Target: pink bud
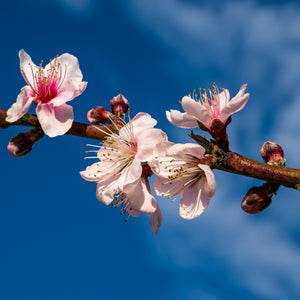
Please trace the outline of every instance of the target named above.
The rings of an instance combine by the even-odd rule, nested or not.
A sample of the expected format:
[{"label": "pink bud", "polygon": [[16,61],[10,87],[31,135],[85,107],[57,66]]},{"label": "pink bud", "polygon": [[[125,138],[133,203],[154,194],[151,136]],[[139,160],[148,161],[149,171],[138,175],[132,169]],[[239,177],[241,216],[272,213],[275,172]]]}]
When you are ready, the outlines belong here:
[{"label": "pink bud", "polygon": [[243,199],[242,203],[241,204],[241,208],[246,212],[250,214],[257,214],[261,212],[265,209],[271,204],[272,200],[271,198],[273,194],[268,192],[268,188],[265,183],[262,186],[250,188]]},{"label": "pink bud", "polygon": [[12,157],[20,157],[24,156],[29,153],[32,149],[32,145],[45,135],[41,129],[32,128],[34,129],[32,129],[25,133],[20,133],[12,139],[10,141],[7,147],[7,149],[9,153]]},{"label": "pink bud", "polygon": [[271,142],[265,142],[262,147],[260,151],[260,153],[262,157],[266,163],[279,165],[284,166],[285,164],[284,153],[282,148],[279,144]]},{"label": "pink bud", "polygon": [[87,116],[88,121],[93,124],[95,124],[97,125],[101,123],[103,124],[107,122],[111,114],[108,110],[100,106],[98,106],[88,111]]},{"label": "pink bud", "polygon": [[111,105],[111,110],[114,114],[118,116],[120,114],[124,114],[128,111],[129,107],[129,103],[127,99],[121,94],[120,94],[116,96],[110,101]]}]

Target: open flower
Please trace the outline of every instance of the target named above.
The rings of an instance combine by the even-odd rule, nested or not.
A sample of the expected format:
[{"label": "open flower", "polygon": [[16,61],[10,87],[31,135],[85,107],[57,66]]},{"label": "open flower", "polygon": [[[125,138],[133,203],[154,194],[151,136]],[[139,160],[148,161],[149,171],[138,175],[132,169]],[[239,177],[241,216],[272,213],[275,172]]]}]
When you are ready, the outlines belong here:
[{"label": "open flower", "polygon": [[214,195],[216,188],[216,184],[214,175],[209,165],[207,165],[203,156],[206,150],[200,145],[188,143],[189,144],[176,144],[169,142],[165,142],[157,145],[154,151],[154,158],[150,164],[151,167],[154,173],[158,176],[154,183],[154,187],[157,194],[168,198],[179,195],[183,192],[183,196],[180,201],[179,212],[181,216],[186,219],[192,219],[198,217],[206,209],[209,204],[210,198]]},{"label": "open flower", "polygon": [[174,125],[183,128],[194,128],[200,126],[203,130],[203,127],[210,131],[210,132],[224,128],[229,120],[232,114],[241,110],[246,104],[249,98],[249,93],[245,93],[247,84],[242,85],[237,95],[230,100],[230,95],[228,90],[223,88],[221,93],[215,84],[211,90],[199,90],[199,96],[194,92],[191,98],[191,95],[183,97],[181,103],[185,113],[182,113],[177,110],[166,111],[167,119]]},{"label": "open flower", "polygon": [[82,75],[77,58],[67,53],[61,55],[56,57],[47,65],[43,68],[41,63],[38,67],[33,63],[30,56],[23,50],[19,50],[19,54],[21,71],[24,78],[28,85],[22,88],[21,92],[18,96],[16,101],[7,112],[6,122],[14,122],[21,118],[28,111],[32,101],[37,105],[36,112],[38,119],[44,132],[50,137],[54,137],[58,135],[62,135],[68,131],[71,127],[74,119],[72,107],[65,103],[71,100],[78,96],[85,90],[87,83],[82,81]]},{"label": "open flower", "polygon": [[96,195],[97,199],[107,205],[118,206],[122,206],[122,212],[126,212],[130,215],[135,216],[139,216],[140,212],[147,213],[150,223],[153,232],[157,233],[161,222],[161,214],[157,203],[150,192],[147,176],[147,174],[143,174],[142,162],[146,162],[152,159],[153,150],[156,144],[167,139],[166,134],[159,129],[153,128],[157,122],[148,114],[144,113],[140,113],[118,130],[118,133],[110,133],[97,152],[97,156],[99,161],[90,166],[84,171],[80,172],[81,177],[89,181],[97,181]]}]

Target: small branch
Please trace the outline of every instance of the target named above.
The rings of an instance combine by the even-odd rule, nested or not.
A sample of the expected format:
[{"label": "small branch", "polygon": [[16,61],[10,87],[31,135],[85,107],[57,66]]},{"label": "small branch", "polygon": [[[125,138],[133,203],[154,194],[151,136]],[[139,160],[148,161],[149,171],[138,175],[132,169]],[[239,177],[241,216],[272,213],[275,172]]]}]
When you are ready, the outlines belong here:
[{"label": "small branch", "polygon": [[[109,130],[116,132],[116,129],[113,123],[101,128],[102,131],[95,129],[95,125],[91,125],[74,121],[70,130],[65,135],[70,135],[83,137],[93,139],[99,140],[103,140],[106,136],[105,132],[109,133]],[[7,128],[11,126],[21,126],[38,127],[40,126],[36,115],[30,114],[26,114],[20,119],[14,123],[10,123],[5,121],[7,110],[0,108],[0,128]]]},{"label": "small branch", "polygon": [[[262,163],[255,160],[244,157],[236,153],[222,151],[218,146],[208,142],[207,140],[192,133],[192,137],[200,144],[204,144],[210,154],[208,154],[212,163],[213,168],[224,171],[255,178],[285,186],[291,188],[298,188],[296,187],[300,182],[300,170],[296,169],[281,167]],[[111,124],[101,127],[101,131],[94,127],[96,126],[77,122],[73,122],[71,129],[65,134],[99,140],[103,140],[109,131],[116,132],[117,130],[115,125]],[[5,128],[16,125],[21,126],[38,127],[40,126],[36,116],[32,114],[26,114],[19,120],[13,123],[9,123],[5,121],[7,110],[0,108],[0,128]],[[122,126],[122,123],[116,125]],[[115,124],[118,122],[115,119]]]},{"label": "small branch", "polygon": [[223,160],[214,166],[216,169],[241,175],[255,178],[286,186],[292,188],[296,188],[296,185],[300,183],[300,170],[291,168],[281,167],[259,162],[255,160],[247,158],[236,153],[228,152]]}]

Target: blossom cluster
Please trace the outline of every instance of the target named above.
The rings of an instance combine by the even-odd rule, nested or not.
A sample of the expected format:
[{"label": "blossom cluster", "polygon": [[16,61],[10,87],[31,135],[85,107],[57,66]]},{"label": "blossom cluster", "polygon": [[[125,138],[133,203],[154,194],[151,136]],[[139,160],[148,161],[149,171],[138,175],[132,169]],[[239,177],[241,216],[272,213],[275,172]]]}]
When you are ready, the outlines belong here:
[{"label": "blossom cluster", "polygon": [[[155,127],[157,121],[148,114],[140,112],[126,123],[125,114],[129,108],[129,103],[123,95],[118,95],[111,100],[111,112],[102,107],[97,107],[89,111],[87,115],[88,120],[100,131],[105,134],[104,140],[93,150],[86,152],[93,152],[97,161],[79,173],[83,179],[97,183],[96,194],[97,199],[106,205],[121,208],[121,214],[125,213],[129,216],[138,217],[143,213],[148,216],[152,231],[157,234],[162,222],[162,215],[158,204],[151,191],[149,177],[155,173],[156,177],[153,186],[156,195],[173,200],[179,198],[179,213],[182,218],[193,219],[201,215],[207,207],[216,190],[216,183],[211,162],[206,155],[206,149],[195,143],[178,144],[169,141],[166,133]],[[51,137],[65,134],[71,127],[74,119],[73,109],[67,102],[82,94],[88,84],[82,80],[82,75],[77,58],[67,53],[57,56],[43,68],[42,63],[38,66],[33,63],[30,57],[23,49],[19,53],[21,72],[27,84],[21,91],[16,101],[7,112],[6,122],[15,122],[26,114],[33,102],[36,106],[36,112],[40,127],[27,134],[22,134],[10,143],[8,149],[13,156],[24,155],[30,151],[33,143],[39,139],[44,133]],[[222,149],[228,151],[226,128],[230,122],[232,114],[242,109],[248,101],[249,94],[245,93],[247,85],[242,85],[237,95],[230,100],[229,90],[223,89],[219,90],[215,84],[212,89],[205,90],[199,90],[199,96],[195,92],[184,97],[181,102],[184,112],[172,110],[166,112],[166,117],[173,125],[184,128],[193,128],[198,127],[209,132]],[[108,122],[112,127],[102,125]],[[22,143],[22,147],[17,148],[18,143]]]},{"label": "blossom cluster", "polygon": [[[157,122],[148,113],[139,113],[127,123],[123,122],[120,128],[118,124],[114,124],[117,132],[108,132],[105,140],[96,151],[98,161],[80,173],[85,180],[97,182],[96,196],[98,200],[113,207],[121,206],[121,214],[126,213],[130,216],[138,217],[142,212],[147,214],[153,232],[157,233],[162,221],[161,211],[154,197],[151,193],[148,177],[153,173],[157,176],[153,185],[155,193],[159,196],[174,200],[181,196],[179,207],[179,213],[182,218],[193,219],[201,215],[207,207],[216,190],[216,183],[214,174],[212,170],[210,160],[205,157],[206,150],[200,145],[194,143],[178,144],[168,141],[167,134],[160,129],[153,128]],[[229,90],[224,90],[220,93],[214,88],[213,92],[202,94],[200,100],[187,96],[183,98],[182,103],[185,113],[173,110],[166,112],[168,120],[175,125],[184,128],[191,128],[204,125],[211,134],[215,134],[212,124],[219,121],[218,138],[222,139],[226,134],[227,121],[233,113],[243,108],[249,98],[249,94],[245,94],[246,85],[243,85],[237,95],[229,102]],[[114,122],[109,113],[103,113],[103,109],[96,108],[88,113],[88,117],[100,111],[99,120]],[[121,95],[117,95],[118,99],[122,100],[129,108],[128,101]],[[103,126],[96,129],[103,130]]]}]

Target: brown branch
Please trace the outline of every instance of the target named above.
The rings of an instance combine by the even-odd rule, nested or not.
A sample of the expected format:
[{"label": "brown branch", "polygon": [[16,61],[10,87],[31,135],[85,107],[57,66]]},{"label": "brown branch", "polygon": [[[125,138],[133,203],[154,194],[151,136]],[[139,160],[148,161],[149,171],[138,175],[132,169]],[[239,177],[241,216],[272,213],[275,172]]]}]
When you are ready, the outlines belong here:
[{"label": "brown branch", "polygon": [[[221,150],[223,154],[221,159],[217,159],[213,166],[216,169],[241,175],[255,178],[286,186],[292,188],[296,188],[296,185],[300,183],[300,170],[270,165],[253,160],[242,156],[236,153],[230,152],[225,153],[225,152]],[[101,128],[104,132],[96,129],[94,125],[91,125],[77,122],[73,122],[71,129],[65,134],[70,135],[77,136],[99,140],[105,139],[106,134],[109,130],[116,132],[117,130],[115,125],[111,124]],[[39,127],[39,123],[37,117],[31,114],[27,114],[17,121],[13,123],[9,123],[5,121],[7,110],[0,108],[0,128],[6,128],[14,125],[35,127]]]},{"label": "brown branch", "polygon": [[[107,128],[103,126],[102,131],[98,130],[94,125],[91,125],[74,121],[70,130],[65,135],[70,135],[83,137],[93,139],[100,140],[104,139],[109,130],[116,132],[116,128],[113,124],[107,125]],[[7,128],[14,125],[21,126],[39,127],[40,126],[36,115],[30,114],[26,114],[20,119],[14,123],[10,123],[5,121],[6,115],[7,110],[0,108],[0,128]]]},{"label": "brown branch", "polygon": [[227,157],[213,167],[217,168],[216,169],[241,175],[255,178],[286,186],[292,188],[296,188],[296,185],[300,183],[300,169],[295,169],[271,165],[247,158],[236,153],[230,152],[226,154]]}]

